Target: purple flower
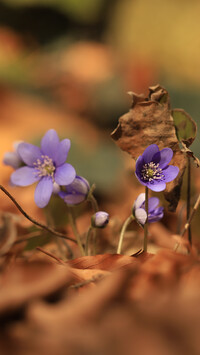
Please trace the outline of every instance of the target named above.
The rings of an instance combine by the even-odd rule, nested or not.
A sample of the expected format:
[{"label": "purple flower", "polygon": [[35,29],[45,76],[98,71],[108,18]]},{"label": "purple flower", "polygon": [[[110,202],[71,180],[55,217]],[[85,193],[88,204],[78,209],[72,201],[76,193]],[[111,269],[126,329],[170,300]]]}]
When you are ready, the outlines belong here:
[{"label": "purple flower", "polygon": [[[159,203],[159,199],[155,197],[152,197],[148,199],[148,222],[150,223],[158,221],[162,218],[163,218],[164,213],[163,212],[164,208],[162,207],[158,207]],[[137,221],[143,226],[145,223],[147,218],[147,214],[145,210],[145,193],[141,193],[137,198],[133,206],[133,214]]]},{"label": "purple flower", "polygon": [[108,224],[109,220],[109,214],[103,211],[99,211],[97,212],[93,215],[91,219],[91,223],[94,228],[103,228]]},{"label": "purple flower", "polygon": [[11,181],[14,185],[21,186],[28,186],[38,181],[35,192],[35,201],[39,208],[45,207],[49,202],[53,189],[54,182],[60,185],[68,185],[75,179],[76,173],[73,166],[65,162],[70,148],[70,139],[65,139],[59,142],[59,137],[54,129],[51,129],[46,132],[41,141],[41,148],[28,143],[21,143],[18,148],[18,154],[26,166],[21,167],[11,174]]},{"label": "purple flower", "polygon": [[15,169],[19,168],[22,164],[23,166],[23,162],[18,152],[18,148],[22,141],[17,141],[13,143],[14,151],[12,152],[7,152],[4,154],[3,163],[6,165],[13,167]]},{"label": "purple flower", "polygon": [[63,190],[58,193],[58,194],[66,203],[70,205],[74,205],[78,204],[82,202],[86,199],[90,189],[90,186],[87,180],[84,178],[80,176],[76,176],[76,177],[72,183],[66,186],[62,187]]},{"label": "purple flower", "polygon": [[160,151],[156,144],[152,144],[146,148],[142,155],[137,159],[136,164],[136,170],[135,174],[141,184],[146,186],[150,189],[154,191],[163,191],[166,187],[166,183],[171,181],[175,179],[178,174],[179,170],[178,166],[168,165],[171,160],[173,156],[173,151],[169,148],[165,148]]}]

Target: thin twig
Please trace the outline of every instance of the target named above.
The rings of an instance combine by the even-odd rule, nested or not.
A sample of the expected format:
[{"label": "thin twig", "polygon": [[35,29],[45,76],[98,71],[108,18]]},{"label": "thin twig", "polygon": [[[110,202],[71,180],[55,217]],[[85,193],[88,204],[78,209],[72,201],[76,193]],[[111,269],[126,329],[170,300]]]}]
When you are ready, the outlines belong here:
[{"label": "thin twig", "polygon": [[[183,237],[185,233],[188,229],[191,224],[191,222],[195,214],[198,207],[199,207],[200,201],[200,193],[193,208],[191,212],[190,216],[185,225],[181,233],[180,234],[181,237]],[[179,247],[180,243],[176,243],[175,248],[174,246],[174,251],[177,251],[178,247]]]},{"label": "thin twig", "polygon": [[65,265],[65,262],[59,258],[49,252],[46,251],[40,247],[36,247],[36,249],[48,256],[54,259],[58,262],[59,262],[59,264]]},{"label": "thin twig", "polygon": [[71,238],[64,235],[64,234],[57,231],[37,221],[33,218],[28,215],[18,203],[12,195],[1,185],[0,186],[0,190],[2,190],[10,199],[15,205],[18,209],[24,216],[25,217],[34,224],[43,229],[47,231],[52,234],[64,239],[69,240],[77,244],[77,241]]},{"label": "thin twig", "polygon": [[[189,219],[190,215],[190,211],[191,189],[191,163],[190,158],[191,157],[187,156],[187,168],[188,166],[187,173],[187,220]],[[191,227],[189,224],[188,231],[188,239],[191,246],[192,244],[192,236]]]},{"label": "thin twig", "polygon": [[181,236],[183,236],[190,226],[192,220],[198,207],[200,203],[200,193],[193,208],[191,212],[190,216],[187,221],[181,233]]}]

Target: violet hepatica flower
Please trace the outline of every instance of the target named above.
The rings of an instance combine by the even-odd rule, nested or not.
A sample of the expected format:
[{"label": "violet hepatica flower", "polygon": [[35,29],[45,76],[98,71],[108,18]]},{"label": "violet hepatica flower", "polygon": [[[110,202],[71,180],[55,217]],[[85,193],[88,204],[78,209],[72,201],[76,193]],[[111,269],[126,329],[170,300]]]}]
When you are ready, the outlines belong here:
[{"label": "violet hepatica flower", "polygon": [[178,166],[168,165],[171,160],[173,156],[173,152],[171,148],[165,148],[160,151],[156,144],[152,144],[146,148],[142,155],[137,159],[136,164],[136,170],[135,174],[141,184],[146,186],[150,189],[154,191],[163,191],[166,187],[166,183],[171,181],[175,179],[179,172]]},{"label": "violet hepatica flower", "polygon": [[54,182],[60,185],[68,185],[75,179],[76,173],[73,166],[65,162],[70,148],[70,139],[65,139],[59,142],[59,137],[54,129],[51,129],[46,132],[41,141],[41,148],[28,143],[21,143],[18,148],[19,155],[25,165],[16,170],[11,176],[11,183],[18,186],[28,186],[38,181],[35,192],[35,201],[39,208],[45,207],[48,203],[52,194]]},{"label": "violet hepatica flower", "polygon": [[[152,197],[148,199],[148,221],[149,223],[156,222],[163,218],[164,212],[163,213],[164,209],[163,207],[158,207],[159,203],[159,199],[155,197]],[[137,221],[143,226],[145,223],[147,218],[147,214],[145,210],[145,193],[141,193],[137,198],[133,206],[133,214]]]},{"label": "violet hepatica flower", "polygon": [[109,220],[109,214],[107,212],[101,211],[96,212],[92,217],[91,220],[92,227],[97,228],[103,228],[108,224]]},{"label": "violet hepatica flower", "polygon": [[84,178],[80,176],[77,175],[72,183],[66,186],[63,186],[61,191],[58,194],[65,202],[66,203],[70,205],[74,205],[78,204],[82,202],[86,199],[89,192],[90,188],[89,182]]}]

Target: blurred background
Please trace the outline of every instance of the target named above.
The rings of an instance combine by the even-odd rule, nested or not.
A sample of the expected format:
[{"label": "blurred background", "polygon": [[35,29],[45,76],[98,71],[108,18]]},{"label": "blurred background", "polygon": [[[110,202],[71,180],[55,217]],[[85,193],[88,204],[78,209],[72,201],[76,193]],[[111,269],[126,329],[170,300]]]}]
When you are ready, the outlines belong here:
[{"label": "blurred background", "polygon": [[[112,196],[125,200],[119,190],[119,182],[126,170],[132,163],[131,159],[117,147],[110,138],[110,134],[117,125],[119,116],[128,111],[130,106],[130,99],[126,92],[147,93],[148,87],[158,83],[166,88],[170,95],[172,108],[184,108],[199,124],[200,100],[200,71],[199,67],[200,53],[200,4],[198,0],[162,0],[108,0],[0,0],[0,121],[1,125],[0,136],[1,140],[0,151],[1,161],[5,151],[13,150],[12,141],[21,140],[37,142],[48,129],[55,128],[62,138],[71,138],[72,146],[69,156],[69,162],[75,166],[78,174],[86,177],[91,183],[95,182],[104,199]],[[26,189],[15,189],[16,196],[22,200],[25,207],[30,201],[30,197]],[[2,165],[1,182],[7,184],[12,169]],[[199,135],[192,147],[199,158]],[[132,200],[138,192],[133,189],[128,194]],[[127,215],[127,209],[121,211],[122,219]],[[130,198],[126,203],[130,210]],[[9,201],[1,203],[8,205]],[[113,199],[113,213],[115,204]]]}]

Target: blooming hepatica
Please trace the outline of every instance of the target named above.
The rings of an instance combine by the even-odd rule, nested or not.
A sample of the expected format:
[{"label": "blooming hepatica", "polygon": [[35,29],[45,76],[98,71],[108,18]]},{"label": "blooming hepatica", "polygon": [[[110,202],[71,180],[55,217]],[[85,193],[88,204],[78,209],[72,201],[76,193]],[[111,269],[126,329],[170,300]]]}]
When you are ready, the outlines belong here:
[{"label": "blooming hepatica", "polygon": [[173,156],[173,151],[169,148],[165,148],[160,151],[156,144],[152,144],[146,148],[142,155],[137,159],[136,164],[136,173],[135,171],[136,176],[140,182],[142,184],[146,186],[150,189],[154,191],[163,191],[166,187],[166,183],[171,181],[175,179],[178,174],[179,170],[178,166],[168,165],[171,160]]},{"label": "blooming hepatica", "polygon": [[63,190],[58,193],[58,194],[66,203],[70,205],[74,205],[78,204],[82,202],[86,199],[90,189],[90,186],[88,182],[85,178],[82,177],[77,175],[73,182],[69,185],[63,187]]},{"label": "blooming hepatica", "polygon": [[[164,208],[162,207],[158,207],[159,203],[159,199],[155,197],[152,197],[148,199],[148,222],[150,223],[158,221],[162,218],[163,218],[164,212],[163,214]],[[145,224],[147,218],[147,214],[145,210],[145,193],[141,193],[137,198],[133,206],[133,214],[136,219],[141,225]]]},{"label": "blooming hepatica", "polygon": [[73,166],[65,162],[70,148],[70,139],[65,139],[59,142],[59,137],[54,129],[51,129],[46,132],[41,141],[41,148],[28,143],[21,143],[18,147],[18,153],[22,160],[26,165],[16,170],[11,176],[11,183],[18,186],[28,186],[38,181],[35,192],[35,201],[39,208],[43,208],[48,204],[53,190],[53,184],[56,183],[59,185],[67,185],[72,183],[75,178],[76,174],[75,170]]}]

